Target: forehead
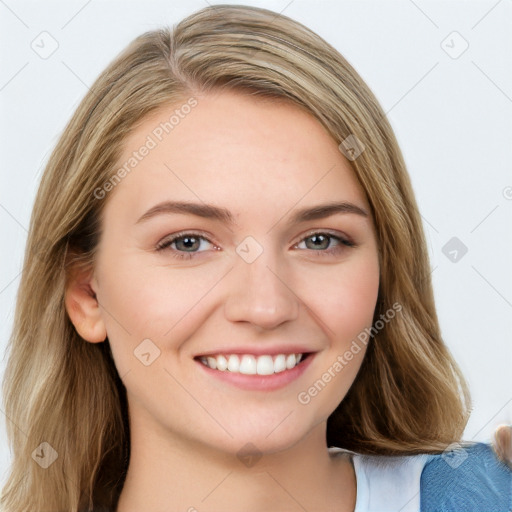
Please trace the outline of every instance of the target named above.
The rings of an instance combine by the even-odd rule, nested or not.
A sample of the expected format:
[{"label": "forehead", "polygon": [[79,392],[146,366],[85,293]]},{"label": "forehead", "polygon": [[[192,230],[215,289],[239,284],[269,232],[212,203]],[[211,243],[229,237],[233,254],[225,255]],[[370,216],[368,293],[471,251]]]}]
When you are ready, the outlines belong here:
[{"label": "forehead", "polygon": [[129,196],[140,205],[149,206],[156,200],[180,199],[201,200],[242,207],[255,202],[263,209],[268,207],[291,206],[306,197],[313,200],[315,196],[335,200],[358,200],[367,207],[366,197],[352,168],[339,149],[336,142],[316,118],[290,102],[252,96],[236,91],[223,91],[187,98],[161,108],[142,120],[125,141],[117,167],[126,167],[127,177],[114,189],[115,195]]}]

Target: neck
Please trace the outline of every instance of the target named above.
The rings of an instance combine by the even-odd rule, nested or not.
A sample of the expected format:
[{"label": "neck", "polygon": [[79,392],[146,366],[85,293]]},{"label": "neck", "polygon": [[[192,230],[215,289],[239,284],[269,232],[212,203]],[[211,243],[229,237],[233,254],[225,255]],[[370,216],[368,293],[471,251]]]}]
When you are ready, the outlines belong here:
[{"label": "neck", "polygon": [[218,451],[211,447],[184,439],[173,439],[173,435],[168,431],[159,435],[147,435],[148,428],[130,424],[131,446],[129,468],[116,512],[139,512],[143,510],[173,512],[233,511],[256,512],[266,511],[281,512],[294,510],[337,511],[353,511],[356,499],[356,487],[355,476],[351,461],[347,454],[329,455],[325,441],[326,421],[319,425],[304,439],[287,449],[277,452],[244,457]]}]

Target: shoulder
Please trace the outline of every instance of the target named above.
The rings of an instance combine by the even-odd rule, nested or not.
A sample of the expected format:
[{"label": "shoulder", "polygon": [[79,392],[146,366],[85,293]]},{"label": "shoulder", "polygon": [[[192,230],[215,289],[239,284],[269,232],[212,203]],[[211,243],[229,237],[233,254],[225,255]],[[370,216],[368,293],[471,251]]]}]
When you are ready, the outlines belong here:
[{"label": "shoulder", "polygon": [[[426,454],[399,456],[365,455],[346,450],[352,457],[357,480],[357,495],[356,512],[419,512],[508,512],[512,510],[512,470],[499,460],[490,444],[481,443],[454,444],[452,448],[438,455]],[[337,451],[342,449],[332,448]]]},{"label": "shoulder", "polygon": [[462,443],[438,455],[432,455],[426,462],[421,475],[421,511],[428,512],[460,511],[469,512],[486,510],[490,512],[510,511],[512,506],[512,471],[497,458],[491,445],[486,443]]}]

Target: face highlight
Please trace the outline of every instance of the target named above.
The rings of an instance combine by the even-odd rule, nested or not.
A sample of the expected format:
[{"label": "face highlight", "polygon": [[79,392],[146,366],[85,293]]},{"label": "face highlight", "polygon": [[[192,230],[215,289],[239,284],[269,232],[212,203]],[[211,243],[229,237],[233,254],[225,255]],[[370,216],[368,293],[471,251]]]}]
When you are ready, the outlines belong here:
[{"label": "face highlight", "polygon": [[[92,284],[118,371],[127,389],[132,424],[156,433],[177,446],[190,442],[233,454],[249,441],[264,453],[286,449],[306,438],[312,430],[326,420],[348,391],[361,365],[365,350],[361,350],[307,406],[296,398],[318,380],[366,327],[371,327],[379,285],[378,250],[370,207],[353,171],[333,140],[317,120],[293,105],[255,99],[241,93],[226,92],[198,97],[196,105],[137,165],[105,198],[102,232]],[[141,123],[127,139],[120,162],[124,162],[173,111],[175,106],[157,111]]]}]

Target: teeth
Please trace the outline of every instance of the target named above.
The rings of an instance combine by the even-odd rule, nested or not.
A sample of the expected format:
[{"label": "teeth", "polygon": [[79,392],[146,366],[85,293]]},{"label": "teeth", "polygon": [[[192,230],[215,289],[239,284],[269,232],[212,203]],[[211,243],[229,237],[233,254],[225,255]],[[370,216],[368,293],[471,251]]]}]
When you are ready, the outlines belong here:
[{"label": "teeth", "polygon": [[293,368],[296,364],[296,358],[295,354],[289,354],[286,359],[286,368],[289,369]]},{"label": "teeth", "polygon": [[228,361],[227,365],[227,369],[231,372],[238,372],[240,367],[240,362],[238,356],[234,355],[230,355]]},{"label": "teeth", "polygon": [[284,371],[286,368],[286,356],[282,354],[278,354],[280,355],[277,355],[274,361],[274,372],[277,373]]},{"label": "teeth", "polygon": [[225,371],[227,368],[228,363],[225,357],[221,355],[221,356],[213,359],[216,359],[216,366],[218,370]]},{"label": "teeth", "polygon": [[200,357],[200,361],[208,367],[222,371],[227,371],[249,375],[270,375],[274,373],[278,373],[293,368],[302,360],[303,354],[280,354],[275,356],[267,355],[263,355],[256,357],[253,355],[245,354],[240,357],[236,354]]},{"label": "teeth", "polygon": [[259,375],[270,375],[274,373],[274,365],[272,357],[269,355],[264,355],[258,357],[256,365],[256,373]]},{"label": "teeth", "polygon": [[[243,355],[239,367],[235,370],[240,373],[249,375],[253,375],[257,373],[257,362],[254,356],[248,355]],[[234,355],[230,357],[236,358],[237,361],[240,356]]]}]

